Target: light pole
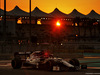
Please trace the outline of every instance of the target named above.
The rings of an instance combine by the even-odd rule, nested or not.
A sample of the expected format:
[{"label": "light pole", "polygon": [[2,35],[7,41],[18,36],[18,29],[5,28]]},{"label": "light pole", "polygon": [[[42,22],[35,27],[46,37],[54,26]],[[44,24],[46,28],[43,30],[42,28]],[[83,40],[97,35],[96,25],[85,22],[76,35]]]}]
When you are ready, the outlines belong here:
[{"label": "light pole", "polygon": [[30,13],[29,18],[30,28],[29,32],[30,30],[30,36],[29,34],[30,41],[31,43],[31,0],[29,0],[29,9]]},{"label": "light pole", "polygon": [[5,40],[6,34],[6,0],[4,0],[4,21],[3,30],[3,34]]},{"label": "light pole", "polygon": [[29,43],[30,49],[28,50],[31,50],[31,0],[29,0],[29,12],[30,10],[29,19],[29,23],[30,25],[29,30],[30,28],[29,33],[29,39],[30,43],[29,41],[30,45]]},{"label": "light pole", "polygon": [[31,0],[30,0],[29,5],[30,17],[30,25],[31,23]]},{"label": "light pole", "polygon": [[29,9],[30,13],[30,42],[31,40],[31,0],[30,0],[29,4],[29,8],[30,10]]}]

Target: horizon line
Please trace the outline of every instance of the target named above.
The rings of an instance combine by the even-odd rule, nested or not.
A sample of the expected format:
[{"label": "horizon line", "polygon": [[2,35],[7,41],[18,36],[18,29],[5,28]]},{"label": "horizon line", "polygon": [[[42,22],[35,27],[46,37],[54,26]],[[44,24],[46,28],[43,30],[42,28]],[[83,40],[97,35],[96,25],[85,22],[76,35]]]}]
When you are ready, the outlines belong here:
[{"label": "horizon line", "polygon": [[[43,12],[47,13],[48,14],[52,13],[56,8],[57,9],[61,12],[67,15],[68,15],[74,11],[75,10],[80,13],[84,15],[86,15],[80,12],[75,8],[68,14],[63,12],[64,11],[60,11],[59,8],[55,7],[53,10],[53,11],[52,11],[49,13],[48,13],[44,11]],[[13,10],[17,7],[23,11],[28,13],[30,13],[22,9],[21,9],[17,4],[14,8],[8,11],[5,12],[9,12]],[[99,13],[98,13],[93,9],[91,10],[90,11],[87,15],[86,13],[87,16],[90,12],[91,14],[91,11],[93,11],[99,15],[100,15]],[[39,9],[40,8],[36,6],[32,11],[31,9],[31,12],[34,11],[35,8],[39,8],[38,9],[42,11],[41,9]],[[0,7],[0,9],[4,11],[5,10]]]}]

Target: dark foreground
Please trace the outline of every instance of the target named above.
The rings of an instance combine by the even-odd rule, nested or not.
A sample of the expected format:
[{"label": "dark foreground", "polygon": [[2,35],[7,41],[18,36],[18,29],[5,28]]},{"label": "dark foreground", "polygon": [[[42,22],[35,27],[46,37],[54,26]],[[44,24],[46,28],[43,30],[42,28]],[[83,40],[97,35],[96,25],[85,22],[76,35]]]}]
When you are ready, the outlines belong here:
[{"label": "dark foreground", "polygon": [[31,68],[26,69],[25,67],[21,69],[14,70],[11,66],[0,66],[0,75],[100,75],[100,69],[92,69],[82,70],[75,72],[66,72],[68,71],[64,72],[53,72],[41,70],[36,70],[35,68],[35,70]]},{"label": "dark foreground", "polygon": [[[10,64],[11,60],[6,60],[2,61],[4,60],[0,61],[0,75],[100,75],[100,58],[83,58],[78,60],[82,63],[83,63],[87,64],[88,68],[89,69],[82,70],[75,72],[66,72],[68,71],[64,72],[53,72],[42,70],[38,70],[30,68],[23,67],[23,68],[15,70],[11,67],[11,62]],[[94,63],[91,63],[92,62]]]}]

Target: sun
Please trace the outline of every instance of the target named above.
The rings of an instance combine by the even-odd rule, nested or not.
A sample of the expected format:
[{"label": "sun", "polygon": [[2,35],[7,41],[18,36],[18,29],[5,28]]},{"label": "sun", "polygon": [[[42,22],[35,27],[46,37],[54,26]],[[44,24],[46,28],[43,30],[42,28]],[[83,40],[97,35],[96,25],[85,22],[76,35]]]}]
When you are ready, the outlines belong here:
[{"label": "sun", "polygon": [[60,27],[59,26],[61,25],[59,21],[57,21],[56,24],[56,26]]}]

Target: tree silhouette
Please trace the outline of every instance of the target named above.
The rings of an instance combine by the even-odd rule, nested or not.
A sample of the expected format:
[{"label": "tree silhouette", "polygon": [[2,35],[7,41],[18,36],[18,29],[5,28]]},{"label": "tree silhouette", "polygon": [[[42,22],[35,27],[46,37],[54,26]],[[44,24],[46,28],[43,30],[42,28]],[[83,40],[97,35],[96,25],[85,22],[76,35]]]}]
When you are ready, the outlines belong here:
[{"label": "tree silhouette", "polygon": [[37,43],[37,40],[38,42],[37,36],[31,36],[31,42],[33,43]]},{"label": "tree silhouette", "polygon": [[[78,36],[80,39],[80,25],[79,24],[81,21],[80,17],[77,17],[73,19],[74,27],[75,29],[75,23],[77,23],[77,28],[78,26],[77,30],[78,28]],[[80,40],[79,38],[78,40]],[[75,35],[76,35],[76,34],[75,33]]]},{"label": "tree silhouette", "polygon": [[[96,19],[90,19],[87,24],[88,24],[88,26],[90,33],[90,37],[94,36],[93,35],[92,31],[94,27],[93,28],[93,23],[97,22],[96,21]],[[94,32],[96,32],[95,30]]]}]

